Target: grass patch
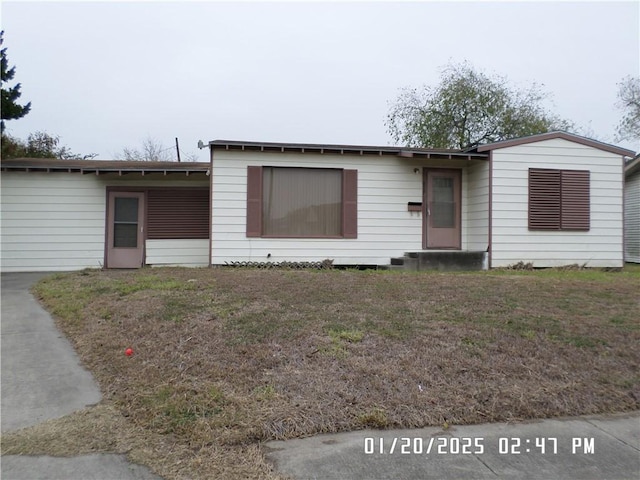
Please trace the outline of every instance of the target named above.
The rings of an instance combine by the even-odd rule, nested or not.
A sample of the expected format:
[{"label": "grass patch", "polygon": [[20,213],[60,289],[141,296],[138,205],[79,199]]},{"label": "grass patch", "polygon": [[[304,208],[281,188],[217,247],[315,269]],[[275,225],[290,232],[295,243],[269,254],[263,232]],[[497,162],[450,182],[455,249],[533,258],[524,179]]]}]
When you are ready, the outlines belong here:
[{"label": "grass patch", "polygon": [[255,388],[253,392],[254,397],[259,401],[269,401],[274,399],[277,395],[275,387],[272,385],[266,385],[260,386]]},{"label": "grass patch", "polygon": [[358,423],[364,428],[370,428],[383,429],[389,426],[389,421],[386,414],[383,409],[377,408],[373,409],[359,415],[357,418]]},{"label": "grass patch", "polygon": [[142,274],[133,278],[127,277],[118,279],[111,288],[121,296],[131,295],[131,294],[142,291],[171,291],[194,290],[194,285],[190,282],[186,282],[173,278],[168,278],[164,277],[158,273],[152,274]]},{"label": "grass patch", "polygon": [[[44,427],[2,436],[3,452],[69,454],[97,451],[127,452],[132,460],[148,465],[164,478],[278,478],[260,451],[262,441],[357,429],[437,426],[628,411],[640,408],[639,298],[640,268],[614,272],[573,269],[536,271],[513,270],[452,274],[361,271],[303,271],[159,268],[134,271],[87,271],[50,277],[36,285],[33,290],[54,316],[100,384],[106,401],[93,413],[79,414]],[[59,439],[51,432],[65,432],[76,438]],[[122,352],[130,345],[136,354],[127,358]]]},{"label": "grass patch", "polygon": [[336,330],[330,329],[328,333],[332,340],[337,342],[341,341],[351,343],[355,343],[359,342],[363,339],[364,335],[362,331],[357,329],[345,330]]},{"label": "grass patch", "polygon": [[595,339],[590,337],[584,336],[569,336],[562,338],[562,341],[579,348],[594,348],[598,346],[607,346],[606,341],[602,339]]}]

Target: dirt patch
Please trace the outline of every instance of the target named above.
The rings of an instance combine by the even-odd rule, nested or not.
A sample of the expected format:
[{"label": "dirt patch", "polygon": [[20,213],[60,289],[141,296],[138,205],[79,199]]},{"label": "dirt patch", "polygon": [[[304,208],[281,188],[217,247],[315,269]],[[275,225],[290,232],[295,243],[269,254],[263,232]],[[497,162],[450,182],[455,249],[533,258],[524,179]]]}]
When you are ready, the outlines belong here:
[{"label": "dirt patch", "polygon": [[[95,448],[124,452],[166,478],[276,478],[261,452],[260,441],[366,428],[423,427],[627,411],[640,408],[638,292],[640,288],[640,274],[568,271],[553,275],[535,272],[462,275],[343,271],[293,271],[229,269],[147,269],[135,272],[81,272],[42,281],[34,290],[51,311],[101,385],[108,421]],[[89,423],[78,422],[78,438],[88,435]],[[136,352],[130,358],[123,354],[128,346]],[[120,440],[112,440],[113,432],[125,432]],[[81,442],[76,448],[89,448],[90,443]],[[69,444],[60,451],[74,450]]]}]

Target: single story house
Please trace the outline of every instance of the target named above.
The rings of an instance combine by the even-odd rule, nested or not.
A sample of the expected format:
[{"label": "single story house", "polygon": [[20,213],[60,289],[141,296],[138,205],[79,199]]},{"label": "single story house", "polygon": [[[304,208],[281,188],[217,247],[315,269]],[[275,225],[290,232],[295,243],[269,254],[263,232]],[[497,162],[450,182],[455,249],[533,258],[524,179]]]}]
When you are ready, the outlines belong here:
[{"label": "single story house", "polygon": [[467,151],[333,145],[318,145],[214,141],[209,143],[212,162],[212,265],[233,261],[310,261],[329,257],[337,264],[384,265],[402,262],[402,256],[427,265],[456,261],[460,254],[482,254],[485,267],[504,267],[522,262],[543,268],[577,263],[595,267],[620,267],[623,263],[623,167],[625,157],[634,156],[634,152],[563,132],[553,132],[486,145]]},{"label": "single story house", "polygon": [[554,132],[480,146],[469,151],[390,147],[247,142],[218,140],[209,142],[210,163],[74,161],[22,159],[2,161],[1,225],[2,229],[1,271],[71,270],[88,267],[135,268],[145,265],[222,265],[235,262],[310,262],[331,259],[335,265],[402,266],[416,268],[469,265],[475,268],[505,267],[522,261],[541,268],[579,263],[594,267],[619,267],[623,265],[623,172],[625,160],[635,152],[563,132]]},{"label": "single story house", "polygon": [[624,246],[625,244],[624,257],[626,262],[640,263],[640,154],[625,165],[624,209]]}]

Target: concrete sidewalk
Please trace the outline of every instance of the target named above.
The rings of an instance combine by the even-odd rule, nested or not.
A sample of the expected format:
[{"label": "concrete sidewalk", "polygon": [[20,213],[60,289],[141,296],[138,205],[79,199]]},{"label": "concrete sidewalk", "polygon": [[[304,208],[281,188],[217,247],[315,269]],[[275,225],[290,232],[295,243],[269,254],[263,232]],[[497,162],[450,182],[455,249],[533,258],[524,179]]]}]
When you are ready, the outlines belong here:
[{"label": "concrete sidewalk", "polygon": [[80,361],[66,337],[57,330],[51,317],[29,293],[29,287],[46,274],[2,274],[1,281],[1,374],[2,387],[1,404],[2,409],[1,432],[5,432],[34,425],[48,419],[60,417],[100,401],[102,396],[90,373],[80,365]]},{"label": "concrete sidewalk", "polygon": [[268,459],[275,464],[278,471],[295,479],[368,479],[569,479],[640,479],[640,412],[610,416],[595,416],[512,424],[492,424],[452,427],[446,430],[439,428],[382,431],[369,430],[266,443]]},{"label": "concrete sidewalk", "polygon": [[[28,291],[31,285],[48,274],[40,273],[28,273],[12,274],[2,273],[1,278],[1,326],[0,330],[1,364],[1,433],[5,433],[34,425],[49,419],[61,417],[101,401],[100,390],[89,372],[81,366],[79,359],[66,337],[58,331],[50,315],[44,310]],[[69,458],[14,456],[2,456],[1,477],[5,479],[114,479],[131,480],[160,478],[150,473],[145,467],[130,465],[122,455],[103,455],[98,454]]]}]

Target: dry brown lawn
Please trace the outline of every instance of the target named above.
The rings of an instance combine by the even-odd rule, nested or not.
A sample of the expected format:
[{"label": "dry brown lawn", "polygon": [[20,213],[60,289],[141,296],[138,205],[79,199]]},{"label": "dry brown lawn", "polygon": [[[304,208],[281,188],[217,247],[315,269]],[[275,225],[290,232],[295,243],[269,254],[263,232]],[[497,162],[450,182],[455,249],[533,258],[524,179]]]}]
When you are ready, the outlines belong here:
[{"label": "dry brown lawn", "polygon": [[[262,455],[261,441],[367,428],[424,427],[628,411],[640,409],[640,272],[565,271],[452,274],[361,271],[312,271],[166,268],[135,271],[88,271],[55,276],[35,286],[35,293],[54,316],[100,384],[105,399],[94,414],[87,412],[2,438],[3,452],[68,454],[95,451],[124,451],[135,461],[145,463],[165,478],[278,478]],[[136,351],[130,358],[123,354],[128,346]]]}]

